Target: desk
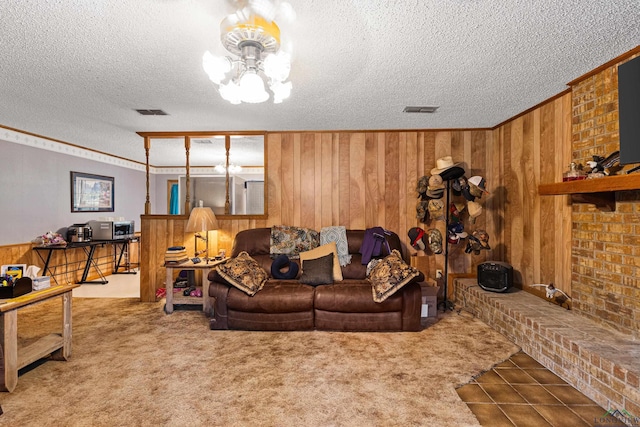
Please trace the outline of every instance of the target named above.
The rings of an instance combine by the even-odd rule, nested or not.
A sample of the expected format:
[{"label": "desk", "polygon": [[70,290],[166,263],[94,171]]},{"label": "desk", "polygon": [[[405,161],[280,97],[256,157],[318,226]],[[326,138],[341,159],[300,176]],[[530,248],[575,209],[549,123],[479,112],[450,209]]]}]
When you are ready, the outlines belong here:
[{"label": "desk", "polygon": [[[50,354],[57,360],[66,360],[71,356],[72,336],[72,289],[78,287],[78,284],[53,286],[40,291],[35,291],[15,298],[0,300],[0,369],[4,369],[0,374],[0,391],[13,391],[17,384],[18,378],[18,370]],[[62,304],[63,314],[61,334],[50,334],[29,345],[18,351],[17,336],[18,309],[59,296],[62,296]]]},{"label": "desk", "polygon": [[[117,240],[107,241],[107,243],[112,243],[114,247],[114,265],[112,274],[136,274],[137,272],[131,270],[131,265],[134,264],[140,265],[137,263],[132,263],[130,257],[130,244],[139,242],[138,236],[133,238],[121,239]],[[138,255],[137,259],[139,260],[139,245],[138,248]],[[124,268],[126,271],[120,271],[120,268]],[[124,259],[124,265],[122,263]]]},{"label": "desk", "polygon": [[[53,251],[65,251],[69,249],[82,248],[86,256],[86,260],[81,279],[78,284],[89,283],[107,284],[108,282],[93,258],[97,245],[103,245],[110,242],[104,241],[89,241],[87,242],[78,242],[70,243],[65,246],[37,246],[33,248],[44,263],[43,275],[47,275],[47,270],[57,285],[58,283],[53,270],[51,270],[49,265]],[[100,278],[100,280],[92,281],[87,281],[87,277],[92,264]],[[46,252],[46,256],[42,256],[41,252]]]},{"label": "desk", "polygon": [[[209,282],[208,277],[209,272],[218,265],[225,263],[227,259],[221,260],[210,260],[208,264],[204,261],[194,265],[190,260],[179,264],[165,264],[166,272],[166,296],[165,311],[168,315],[174,311],[174,299],[176,304],[198,305],[202,304],[203,312],[209,317],[212,313],[212,308],[208,292],[208,286]],[[173,294],[173,281],[174,269],[183,270],[202,270],[202,281],[201,286],[202,294],[202,298],[192,297],[184,297],[181,292],[178,296]]]}]

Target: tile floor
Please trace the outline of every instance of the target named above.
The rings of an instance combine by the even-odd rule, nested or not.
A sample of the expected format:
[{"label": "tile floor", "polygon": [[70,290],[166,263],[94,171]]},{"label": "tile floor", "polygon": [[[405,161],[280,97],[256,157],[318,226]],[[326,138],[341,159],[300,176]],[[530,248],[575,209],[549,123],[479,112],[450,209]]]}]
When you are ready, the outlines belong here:
[{"label": "tile floor", "polygon": [[471,382],[457,389],[458,394],[476,416],[481,425],[494,427],[505,426],[539,426],[594,426],[607,411],[523,352],[519,352],[506,361],[496,366]]}]

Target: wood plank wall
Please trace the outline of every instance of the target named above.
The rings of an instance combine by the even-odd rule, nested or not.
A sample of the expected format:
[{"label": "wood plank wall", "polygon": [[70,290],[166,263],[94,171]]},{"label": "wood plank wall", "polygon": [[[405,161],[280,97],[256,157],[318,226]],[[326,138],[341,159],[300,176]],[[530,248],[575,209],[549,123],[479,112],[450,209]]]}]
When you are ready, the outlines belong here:
[{"label": "wood plank wall", "polygon": [[[76,248],[65,251],[57,251],[53,252],[50,262],[51,268],[55,268],[55,276],[59,283],[75,283],[81,279],[86,260],[86,256],[84,252],[81,248]],[[0,265],[13,264],[19,264],[34,265],[43,268],[45,264],[32,249],[33,243],[20,243],[20,244],[0,246]],[[106,245],[97,247],[94,254],[94,259],[98,264],[101,272],[105,275],[112,274],[113,269],[114,249],[113,245]],[[132,243],[130,247],[131,257],[131,263],[137,263],[137,243]],[[94,267],[91,267],[86,280],[95,280],[100,277]],[[46,258],[46,252],[42,252],[41,255]],[[40,270],[39,275],[44,275],[44,271]],[[50,275],[48,271],[46,275]]]},{"label": "wood plank wall", "polygon": [[569,196],[538,196],[537,191],[538,184],[562,181],[562,175],[571,161],[571,95],[568,91],[495,128],[494,140],[498,151],[495,156],[501,158],[501,165],[495,167],[499,183],[495,201],[504,216],[504,229],[498,233],[503,260],[511,264],[516,274],[515,282],[523,285],[525,289],[537,294],[543,293],[540,289],[527,288],[532,284],[543,283],[553,283],[559,288],[567,292],[571,291],[571,201]]},{"label": "wood plank wall", "polygon": [[[456,162],[462,162],[468,177],[478,174],[486,178],[491,194],[480,200],[485,211],[474,226],[489,231],[492,250],[478,255],[464,254],[464,245],[450,246],[449,272],[453,274],[473,273],[477,264],[487,259],[509,261],[517,273],[517,282],[526,285],[553,282],[563,290],[570,291],[571,206],[568,196],[537,196],[537,184],[559,181],[571,158],[571,96],[567,94],[543,104],[491,130],[452,130],[377,132],[302,132],[272,133],[268,135],[268,220],[219,220],[221,229],[212,233],[211,253],[216,253],[220,248],[230,251],[234,237],[240,230],[282,224],[302,226],[318,229],[328,225],[344,225],[349,228],[364,228],[379,225],[397,232],[405,245],[405,256],[417,253],[409,244],[406,232],[415,225],[427,229],[433,225],[419,223],[415,217],[416,193],[415,188],[418,177],[429,174],[437,158],[451,154]],[[168,246],[184,244],[191,253],[194,244],[192,234],[184,232],[186,216],[142,215],[141,276],[141,301],[154,301],[156,289],[164,286],[163,254]],[[31,250],[31,243],[0,246],[0,263],[42,264]],[[429,270],[444,269],[443,255],[429,255]],[[444,232],[444,223],[434,225]]]},{"label": "wood plank wall", "polygon": [[[429,175],[438,158],[451,154],[455,161],[463,163],[468,176],[481,175],[486,177],[490,190],[494,188],[500,173],[500,151],[493,146],[494,130],[475,130],[392,131],[386,132],[295,132],[271,133],[267,135],[268,157],[268,220],[232,220],[218,221],[221,229],[216,232],[215,242],[211,246],[212,253],[222,248],[230,251],[235,234],[241,230],[282,224],[307,227],[318,230],[325,226],[343,225],[351,229],[362,229],[379,225],[398,233],[405,246],[405,256],[417,253],[408,243],[407,231],[414,226],[425,228],[436,226],[444,233],[444,224],[441,220],[433,225],[420,224],[416,218],[417,180],[424,175]],[[183,243],[190,254],[193,250],[192,233],[185,233],[186,217],[155,215],[144,215],[142,219],[141,296],[142,301],[155,301],[155,289],[164,286],[163,254],[167,247]],[[485,211],[473,227],[487,229],[499,251],[486,251],[478,255],[464,254],[464,244],[451,246],[449,272],[472,273],[477,264],[487,259],[500,259],[503,248],[494,236],[501,228],[502,215],[495,196],[485,196],[482,201]],[[431,272],[444,266],[444,255],[429,255]]]}]

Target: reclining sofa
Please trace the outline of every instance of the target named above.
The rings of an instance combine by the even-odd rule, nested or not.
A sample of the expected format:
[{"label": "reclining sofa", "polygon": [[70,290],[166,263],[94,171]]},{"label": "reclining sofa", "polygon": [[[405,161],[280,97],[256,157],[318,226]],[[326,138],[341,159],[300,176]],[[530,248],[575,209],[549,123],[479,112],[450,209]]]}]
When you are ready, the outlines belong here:
[{"label": "reclining sofa", "polygon": [[[348,251],[351,255],[351,263],[341,268],[343,280],[317,286],[300,283],[300,274],[294,279],[285,280],[269,277],[263,288],[251,296],[231,285],[214,269],[209,274],[209,295],[213,312],[210,322],[210,328],[215,330],[224,329],[284,331],[297,330],[374,331],[419,331],[421,327],[421,283],[424,279],[422,272],[382,302],[375,302],[372,293],[372,286],[366,277],[367,266],[362,264],[362,256],[359,252],[365,235],[365,230],[347,230]],[[236,257],[243,251],[248,253],[266,272],[270,272],[273,260],[270,254],[270,228],[258,228],[239,232],[235,238],[230,258]],[[382,257],[395,249],[402,253],[400,239],[394,232],[387,236],[388,248],[383,250]],[[298,259],[290,261],[299,263]]]}]

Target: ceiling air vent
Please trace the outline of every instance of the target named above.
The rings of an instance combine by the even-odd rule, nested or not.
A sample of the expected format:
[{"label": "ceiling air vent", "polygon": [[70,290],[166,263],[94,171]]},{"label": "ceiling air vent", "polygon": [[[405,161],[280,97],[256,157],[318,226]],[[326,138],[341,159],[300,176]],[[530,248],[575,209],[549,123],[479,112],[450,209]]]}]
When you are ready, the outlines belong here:
[{"label": "ceiling air vent", "polygon": [[408,113],[433,113],[440,107],[436,106],[408,106],[404,108],[403,112]]},{"label": "ceiling air vent", "polygon": [[142,115],[149,116],[147,115],[159,116],[168,115],[167,113],[162,110],[158,109],[137,109],[134,111],[136,111],[141,115]]}]

